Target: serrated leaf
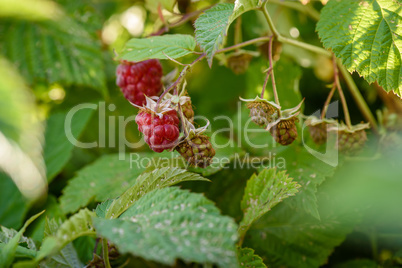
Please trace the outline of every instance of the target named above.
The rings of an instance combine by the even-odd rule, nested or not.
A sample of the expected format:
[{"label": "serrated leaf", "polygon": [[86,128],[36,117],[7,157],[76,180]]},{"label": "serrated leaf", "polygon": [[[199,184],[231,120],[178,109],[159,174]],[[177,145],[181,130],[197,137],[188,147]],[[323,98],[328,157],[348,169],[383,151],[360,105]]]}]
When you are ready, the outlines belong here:
[{"label": "serrated leaf", "polygon": [[299,193],[293,198],[286,203],[293,208],[303,210],[305,211],[319,220],[320,216],[318,211],[316,194],[318,186],[325,181],[326,177],[331,177],[337,169],[324,163],[303,149],[299,149],[297,150],[288,150],[281,154],[278,154],[278,157],[283,157],[288,164],[287,169],[289,176],[293,177],[296,182],[300,184]]},{"label": "serrated leaf", "polygon": [[16,21],[5,23],[0,31],[2,34],[0,38],[2,42],[2,50],[6,56],[17,66],[24,77],[30,85],[47,83],[48,84],[59,83],[65,86],[76,85],[89,87],[100,91],[103,95],[107,96],[106,80],[104,69],[103,58],[100,42],[93,37],[84,27],[71,18],[64,14],[59,13],[56,21],[48,20],[31,23],[23,21]]},{"label": "serrated leaf", "polygon": [[[145,168],[134,164],[131,168],[130,163],[130,155],[124,155],[124,160],[120,160],[120,154],[114,154],[112,155],[106,155],[101,157],[93,163],[78,171],[77,176],[70,180],[69,180],[68,184],[63,190],[63,194],[60,198],[60,206],[65,213],[69,213],[74,212],[80,208],[86,206],[92,201],[102,202],[104,200],[116,198],[136,182],[137,176],[141,174]],[[153,154],[142,153],[138,155],[143,158],[152,156]]]},{"label": "serrated leaf", "polygon": [[8,267],[12,262],[16,253],[16,251],[18,247],[19,242],[21,239],[27,227],[37,218],[45,211],[43,211],[33,216],[26,221],[24,225],[21,229],[14,237],[9,240],[7,244],[3,247],[0,253],[0,267]]},{"label": "serrated leaf", "polygon": [[108,209],[113,202],[114,201],[113,199],[109,199],[99,204],[96,208],[95,212],[97,216],[101,218],[105,218],[107,213]]},{"label": "serrated leaf", "polygon": [[[61,250],[70,243],[77,238],[83,236],[94,236],[95,232],[92,225],[92,217],[97,215],[93,212],[92,212],[87,209],[82,209],[77,213],[72,216],[58,227],[53,224],[48,224],[45,230],[45,234],[49,234],[44,240],[36,258],[34,262],[38,262],[42,260],[46,257],[57,254]],[[67,254],[73,254],[69,249]]]},{"label": "serrated leaf", "polygon": [[262,258],[255,254],[254,255],[254,250],[250,248],[238,248],[237,252],[239,261],[240,267],[245,268],[265,268],[267,267],[263,262]]},{"label": "serrated leaf", "polygon": [[[63,268],[67,268],[71,267],[76,268],[80,268],[84,266],[79,260],[78,255],[72,243],[70,242],[58,252],[52,255],[39,263],[39,267],[49,268],[56,267]],[[58,223],[53,219],[50,220],[46,217],[45,232],[45,237],[53,236],[57,234],[58,229],[60,228]]]},{"label": "serrated leaf", "polygon": [[227,3],[221,3],[205,11],[195,22],[195,37],[197,42],[203,51],[206,53],[209,66],[211,67],[213,59],[215,52],[219,49],[222,44],[227,33],[227,30],[229,26],[229,19],[233,11],[234,5]]},{"label": "serrated leaf", "polygon": [[264,2],[263,0],[236,0],[235,3],[233,11],[229,19],[229,23],[231,23],[237,18],[244,13],[251,10],[260,8]]},{"label": "serrated leaf", "polygon": [[377,81],[386,91],[394,91],[401,96],[402,90],[402,62],[401,58],[402,46],[402,26],[402,13],[400,1],[377,0],[355,1],[329,1],[327,5],[322,9],[321,18],[317,25],[318,33],[325,47],[332,50],[338,58],[341,58],[344,65],[350,72],[356,71],[361,75],[370,83]]},{"label": "serrated leaf", "polygon": [[194,52],[196,45],[194,38],[190,35],[176,34],[165,34],[167,35],[149,37],[147,38],[134,38],[129,40],[126,44],[124,49],[120,53],[119,58],[125,60],[138,62],[139,61],[143,61],[149,59],[168,59],[166,55],[173,59],[179,58]]},{"label": "serrated leaf", "polygon": [[253,225],[247,233],[247,238],[245,241],[245,245],[253,248],[259,256],[263,256],[268,266],[277,267],[285,266],[295,268],[302,268],[319,267],[326,262],[328,257],[333,251],[334,247],[338,246],[353,229],[357,221],[355,215],[342,217],[330,211],[321,217],[321,222],[315,219],[301,211],[296,211],[283,204],[276,207]]},{"label": "serrated leaf", "polygon": [[275,167],[270,169],[265,169],[257,175],[254,174],[248,181],[243,198],[241,203],[241,207],[244,212],[244,217],[240,223],[239,232],[240,237],[243,238],[245,234],[252,224],[279,203],[285,199],[296,194],[300,185],[293,181],[293,178],[289,178],[285,171],[277,171]]},{"label": "serrated leaf", "polygon": [[136,184],[127,190],[123,195],[118,198],[110,205],[109,210],[106,215],[106,218],[116,218],[129,208],[129,207],[147,193],[155,189],[161,189],[167,187],[186,181],[209,181],[208,179],[204,178],[197,174],[189,172],[183,169],[166,167],[166,168],[155,169],[151,172],[143,174],[137,178]]},{"label": "serrated leaf", "polygon": [[[16,230],[7,228],[3,226],[0,226],[0,243],[4,243],[5,244],[9,243],[10,240],[18,234],[18,233]],[[23,236],[21,236],[20,241],[19,239],[18,244],[20,244],[24,243],[28,249],[36,250],[36,246],[33,240],[30,238]]]},{"label": "serrated leaf", "polygon": [[47,172],[47,179],[50,184],[53,179],[63,168],[66,165],[72,154],[75,144],[70,141],[67,135],[72,134],[74,139],[79,140],[79,137],[85,128],[95,110],[90,109],[83,109],[74,114],[70,124],[65,130],[65,124],[68,113],[56,113],[51,115],[47,122],[45,133],[45,138],[44,155]]},{"label": "serrated leaf", "polygon": [[223,267],[237,267],[237,261],[235,255],[235,242],[237,238],[235,222],[229,217],[220,215],[219,211],[214,204],[202,195],[188,192],[175,187],[161,189],[157,189],[146,194],[117,219],[108,220],[97,218],[93,221],[99,234],[108,239],[117,246],[120,252],[131,254],[170,265],[178,258],[182,259],[187,262],[210,263],[215,263]]}]

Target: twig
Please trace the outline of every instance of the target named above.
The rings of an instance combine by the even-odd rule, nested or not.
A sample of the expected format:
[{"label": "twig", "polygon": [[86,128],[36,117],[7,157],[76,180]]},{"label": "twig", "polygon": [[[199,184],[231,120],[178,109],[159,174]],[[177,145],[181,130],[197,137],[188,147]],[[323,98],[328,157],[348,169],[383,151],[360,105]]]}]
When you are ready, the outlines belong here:
[{"label": "twig", "polygon": [[272,32],[274,36],[274,37],[278,38],[280,35],[275,26],[269,14],[266,5],[267,5],[265,2],[261,8],[262,11],[265,17]]},{"label": "twig", "polygon": [[260,37],[258,38],[252,39],[235,45],[218,50],[217,50],[215,54],[222,53],[223,53],[240,48],[246,46],[256,43],[261,42],[266,42],[270,40],[270,37]]},{"label": "twig", "polygon": [[157,31],[149,35],[152,36],[158,36],[164,34],[164,33],[169,31],[172,28],[180,26],[192,19],[192,18],[197,16],[204,11],[211,7],[207,7],[200,10],[195,11],[187,14],[183,15],[181,19],[180,19],[176,22],[169,25],[170,24],[165,24],[164,27]]},{"label": "twig", "polygon": [[201,60],[207,55],[205,54],[203,54],[200,56],[195,60],[191,63],[185,66],[181,72],[177,80],[164,91],[159,98],[156,105],[156,110],[158,110],[159,105],[164,96],[172,89],[176,87],[180,82],[190,68],[191,67],[196,63]]},{"label": "twig", "polygon": [[341,100],[345,118],[346,123],[349,129],[350,128],[352,127],[349,113],[346,100],[344,96],[343,91],[340,84],[339,78],[339,74],[335,55],[333,55],[334,76],[334,83],[338,90],[339,94]]},{"label": "twig", "polygon": [[323,107],[323,110],[321,114],[321,119],[324,119],[330,102],[337,87],[336,87],[335,83],[334,83],[329,94]]},{"label": "twig", "polygon": [[275,101],[278,106],[280,106],[280,104],[276,87],[275,77],[274,73],[273,64],[273,56],[272,58],[273,51],[272,47],[273,43],[273,37],[271,37],[269,44],[269,57],[270,67],[268,67],[272,70],[270,71],[271,75],[271,78],[273,90]]},{"label": "twig", "polygon": [[366,102],[362,96],[353,79],[350,74],[342,64],[340,60],[339,59],[337,63],[341,73],[343,78],[344,78],[350,92],[361,112],[367,121],[369,122],[373,129],[376,134],[378,134],[378,126],[375,118],[371,112]]},{"label": "twig", "polygon": [[184,66],[188,66],[188,64],[184,64],[174,59],[169,56],[163,51],[162,50],[162,54],[168,59],[179,65]]},{"label": "twig", "polygon": [[242,23],[242,18],[241,16],[237,18],[235,25],[234,39],[234,43],[235,45],[241,43],[242,41],[242,27],[241,29]]},{"label": "twig", "polygon": [[103,257],[104,263],[106,268],[111,268],[110,261],[109,263],[108,243],[107,239],[103,238],[102,241],[103,253]]}]

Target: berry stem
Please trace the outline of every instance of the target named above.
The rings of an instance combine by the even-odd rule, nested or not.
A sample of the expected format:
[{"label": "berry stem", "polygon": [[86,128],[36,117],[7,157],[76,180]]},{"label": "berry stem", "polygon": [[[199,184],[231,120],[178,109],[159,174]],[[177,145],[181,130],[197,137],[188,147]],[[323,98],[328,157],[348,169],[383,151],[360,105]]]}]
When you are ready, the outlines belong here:
[{"label": "berry stem", "polygon": [[377,122],[375,118],[369,108],[366,102],[362,96],[351,75],[347,70],[342,64],[340,60],[339,59],[337,63],[339,68],[339,69],[348,87],[348,89],[354,99],[362,114],[372,127],[374,131],[374,132],[378,134],[378,127]]},{"label": "berry stem", "polygon": [[334,83],[329,94],[323,107],[323,110],[321,114],[321,119],[324,119],[326,115],[326,113],[328,109],[329,104],[331,100],[336,89],[336,87],[335,83]]},{"label": "berry stem", "polygon": [[346,100],[342,89],[340,84],[339,77],[339,71],[338,69],[335,55],[333,55],[334,74],[334,83],[336,87],[338,90],[340,98],[342,103],[345,119],[348,128],[351,128],[351,122],[349,113]]},{"label": "berry stem", "polygon": [[267,73],[266,76],[263,86],[263,89],[262,89],[260,98],[263,99],[264,97],[264,95],[267,83],[269,79],[270,74],[272,70],[273,69],[269,68],[266,73]]},{"label": "berry stem", "polygon": [[242,47],[246,46],[260,42],[265,42],[270,40],[270,37],[261,37],[253,39],[228,47],[224,48],[217,50],[215,54],[228,52],[234,50],[238,49]]},{"label": "berry stem", "polygon": [[[241,16],[237,18],[235,26],[234,39],[234,43],[235,45],[241,43],[242,41],[242,27],[241,29],[242,23],[242,18]],[[239,48],[235,49],[238,50],[239,50]]]},{"label": "berry stem", "polygon": [[189,135],[189,133],[187,129],[187,123],[188,121],[186,117],[185,117],[181,108],[180,101],[178,104],[178,112],[180,119],[180,120],[182,124],[183,131],[185,135],[185,137],[188,137]]},{"label": "berry stem", "polygon": [[198,16],[198,15],[211,7],[212,6],[208,6],[208,7],[183,15],[179,20],[171,24],[167,24],[159,30],[149,35],[152,36],[158,36],[164,34],[164,33],[169,31],[172,28],[180,26],[184,24],[190,20],[194,17]]},{"label": "berry stem", "polygon": [[272,32],[274,36],[274,37],[278,38],[280,35],[275,26],[268,12],[267,7],[267,3],[265,3],[261,8],[262,11]]},{"label": "berry stem", "polygon": [[110,261],[109,263],[108,243],[107,239],[102,239],[103,255],[104,263],[106,268],[111,268]]},{"label": "berry stem", "polygon": [[269,52],[268,50],[270,68],[271,78],[273,90],[275,101],[278,106],[280,106],[280,104],[276,87],[275,77],[274,73],[273,62],[273,56],[272,58],[273,51],[272,47],[273,43],[273,38],[272,36],[269,42]]},{"label": "berry stem", "polygon": [[179,75],[178,79],[163,92],[159,98],[156,105],[156,110],[158,110],[159,105],[164,96],[173,88],[175,89],[175,93],[177,96],[177,87],[190,68],[191,67],[199,61],[203,59],[206,55],[204,52],[202,55],[201,55],[195,60],[191,63],[185,66]]}]

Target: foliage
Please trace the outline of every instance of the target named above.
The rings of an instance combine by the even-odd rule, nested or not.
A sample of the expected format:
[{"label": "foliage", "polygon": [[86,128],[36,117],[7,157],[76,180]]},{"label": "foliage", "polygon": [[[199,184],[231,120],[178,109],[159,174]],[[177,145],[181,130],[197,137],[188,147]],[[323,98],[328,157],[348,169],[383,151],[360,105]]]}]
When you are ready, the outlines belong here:
[{"label": "foliage", "polygon": [[149,192],[143,196],[137,201],[117,219],[107,220],[96,219],[95,225],[100,235],[107,238],[118,247],[122,253],[128,252],[146,259],[153,260],[163,263],[172,265],[177,257],[189,262],[193,261],[201,263],[216,263],[223,267],[236,267],[236,263],[234,242],[237,240],[236,225],[229,217],[221,216],[218,209],[211,202],[201,195],[188,192],[173,187]]},{"label": "foliage", "polygon": [[253,222],[257,220],[270,210],[281,201],[297,193],[297,189],[301,186],[291,180],[293,178],[288,178],[286,172],[277,172],[276,169],[265,169],[257,175],[254,174],[248,181],[241,204],[241,207],[244,212],[244,217],[240,223],[239,232],[242,237],[249,228]]},{"label": "foliage", "polygon": [[[279,0],[193,1],[189,0],[101,1],[18,1],[2,0],[0,7],[0,267],[169,267],[321,267],[393,267],[401,264],[401,181],[399,167],[401,161],[402,107],[400,97],[402,90],[401,30],[402,4],[400,0],[364,0],[295,1]],[[162,117],[158,108],[165,105],[178,112],[180,136],[171,149],[161,154],[150,152],[134,121],[138,109],[126,100],[116,85],[116,66],[123,61],[137,62],[150,59],[160,60],[165,75],[161,81],[161,93],[169,101],[154,108],[157,115]],[[257,96],[276,103],[283,119],[291,108],[304,101],[300,115],[291,122],[284,119],[275,131],[286,136],[290,128],[299,134],[290,146],[279,146],[266,129],[253,124],[250,116],[263,116],[270,112],[239,102],[239,97],[253,99]],[[211,165],[205,168],[189,166],[176,150],[178,142],[201,133],[208,137],[215,152]],[[361,135],[369,138],[363,150],[353,155],[336,154],[334,163],[328,164],[326,153],[335,151],[339,125],[353,138],[354,124],[368,120],[371,129]],[[317,146],[307,132],[314,134],[307,115],[317,110],[315,118],[335,118],[337,123],[325,130],[324,144]],[[183,118],[194,109],[194,123]],[[203,150],[196,145],[190,153]],[[341,100],[328,106],[332,98]]]},{"label": "foliage", "polygon": [[399,26],[402,14],[400,1],[374,0],[362,2],[356,1],[331,1],[323,9],[322,14],[322,18],[317,25],[317,29],[325,47],[332,49],[337,57],[341,58],[344,65],[351,71],[355,70],[361,75],[370,83],[377,81],[386,91],[394,91],[401,96],[402,89],[402,61],[401,56],[402,44],[400,40],[401,31]]}]

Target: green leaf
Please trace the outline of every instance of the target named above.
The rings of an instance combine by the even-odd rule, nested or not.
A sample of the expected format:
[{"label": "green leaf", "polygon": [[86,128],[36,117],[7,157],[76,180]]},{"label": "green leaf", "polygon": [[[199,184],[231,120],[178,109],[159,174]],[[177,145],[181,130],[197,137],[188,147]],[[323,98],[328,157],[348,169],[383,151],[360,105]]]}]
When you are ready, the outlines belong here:
[{"label": "green leaf", "polygon": [[293,177],[296,182],[301,185],[299,192],[296,196],[286,203],[293,208],[303,210],[318,219],[320,219],[320,215],[318,211],[316,194],[318,186],[325,181],[326,178],[333,176],[336,168],[326,164],[309,153],[305,150],[300,148],[295,148],[292,150],[288,150],[281,154],[278,154],[278,157],[283,157],[288,164],[287,169],[289,176]]},{"label": "green leaf", "polygon": [[117,246],[120,252],[128,253],[165,264],[172,265],[178,257],[186,262],[215,263],[223,267],[237,267],[237,261],[235,257],[235,242],[237,238],[235,222],[229,217],[220,215],[219,211],[213,203],[200,194],[191,193],[172,186],[173,188],[157,189],[146,194],[117,219],[108,220],[97,218],[94,221],[97,230],[100,235],[108,239]]},{"label": "green leaf", "polygon": [[263,256],[268,266],[273,267],[279,267],[283,266],[295,268],[302,268],[319,267],[326,262],[328,257],[333,251],[334,247],[338,246],[353,229],[357,221],[355,215],[350,216],[346,215],[342,217],[332,210],[326,212],[324,216],[321,211],[321,221],[315,219],[301,211],[294,210],[284,204],[280,204],[254,224],[247,233],[247,238],[245,241],[245,246],[252,247],[259,256]]},{"label": "green leaf", "polygon": [[235,5],[232,13],[229,19],[229,23],[231,23],[237,18],[244,13],[251,10],[260,8],[264,2],[263,0],[236,0],[235,3]]},{"label": "green leaf", "polygon": [[14,237],[9,240],[7,244],[3,247],[1,252],[0,253],[0,267],[9,267],[12,262],[16,253],[17,248],[20,241],[23,235],[23,234],[28,226],[30,224],[44,212],[44,211],[41,212],[33,216],[26,221],[24,225],[21,229]]},{"label": "green leaf", "polygon": [[189,172],[185,170],[177,168],[171,168],[167,167],[165,168],[156,169],[151,172],[143,174],[137,178],[136,184],[130,188],[121,196],[113,201],[109,208],[106,218],[116,218],[129,208],[129,207],[147,193],[155,189],[161,189],[167,187],[186,181],[209,181],[208,179],[204,178],[197,174]]},{"label": "green leaf", "polygon": [[272,168],[270,169],[265,169],[257,175],[254,174],[248,181],[243,198],[241,203],[241,207],[244,212],[244,217],[240,223],[239,232],[240,237],[242,238],[253,223],[254,222],[261,217],[284,199],[285,199],[296,194],[300,185],[293,181],[293,179],[288,177],[285,171],[277,172],[276,168]]},{"label": "green leaf", "polygon": [[402,29],[400,26],[402,22],[401,1],[375,0],[367,0],[365,1],[330,1],[322,10],[321,18],[317,26],[318,33],[325,47],[332,50],[338,58],[341,58],[344,65],[351,72],[356,71],[370,83],[377,81],[386,91],[394,91],[401,96],[402,94],[402,62],[401,58],[402,46]]},{"label": "green leaf", "polygon": [[263,263],[263,260],[259,256],[254,254],[254,250],[249,248],[238,248],[238,257],[240,265],[240,267],[245,268],[264,268],[268,267]]},{"label": "green leaf", "polygon": [[[5,244],[9,243],[10,240],[18,234],[18,232],[17,231],[13,229],[9,229],[3,226],[0,226],[0,243],[4,243]],[[20,244],[25,243],[27,248],[29,249],[36,250],[36,246],[34,242],[31,238],[26,238],[28,237],[21,236],[20,241],[19,239],[18,244]]]},{"label": "green leaf", "polygon": [[[92,201],[101,202],[110,199],[116,198],[136,182],[136,177],[143,172],[144,168],[137,165],[130,166],[130,155],[124,155],[124,160],[119,160],[120,154],[114,154],[112,155],[106,155],[101,157],[93,163],[78,171],[77,176],[70,180],[69,180],[68,184],[63,190],[63,194],[60,198],[60,206],[65,213],[69,213],[77,211],[80,207],[84,207]],[[143,158],[153,155],[144,153],[139,155]]]},{"label": "green leaf", "polygon": [[0,145],[2,152],[6,152],[7,157],[2,157],[0,161],[0,171],[3,171],[12,178],[16,185],[24,196],[30,198],[34,199],[40,196],[46,190],[46,186],[43,174],[43,159],[41,155],[42,148],[41,143],[43,127],[39,123],[38,112],[33,97],[24,84],[21,77],[7,61],[0,57]]},{"label": "green leaf", "polygon": [[94,112],[92,109],[83,109],[72,115],[75,117],[71,118],[71,123],[66,130],[65,128],[65,124],[68,113],[56,113],[51,115],[47,122],[47,125],[45,133],[45,140],[44,153],[45,163],[47,170],[47,179],[50,183],[54,178],[63,168],[66,165],[72,154],[75,144],[70,141],[66,133],[72,134],[74,139],[78,140],[81,133],[82,133]]},{"label": "green leaf", "polygon": [[[58,252],[52,255],[44,260],[40,262],[40,267],[49,268],[55,267],[66,268],[70,267],[79,268],[84,266],[79,260],[78,255],[72,243],[70,242]],[[56,235],[59,228],[59,224],[53,219],[50,220],[46,217],[45,232],[45,236],[47,237],[51,236]]]},{"label": "green leaf", "polygon": [[149,37],[147,38],[134,38],[129,40],[126,44],[124,49],[120,52],[119,58],[124,60],[135,61],[137,62],[149,59],[168,59],[166,55],[173,59],[179,58],[194,52],[196,45],[194,38],[190,35],[176,34],[165,34],[167,35]]},{"label": "green leaf", "polygon": [[[77,213],[72,216],[59,227],[51,223],[47,225],[47,230],[45,227],[45,234],[49,234],[48,235],[43,242],[39,252],[35,260],[37,263],[46,257],[56,254],[66,246],[74,240],[79,237],[86,236],[94,236],[95,232],[92,225],[92,219],[96,214],[92,212],[87,209],[82,209]],[[70,249],[65,253],[71,256],[70,254],[74,254]]]},{"label": "green leaf", "polygon": [[100,42],[93,37],[87,30],[74,20],[62,13],[58,17],[57,21],[41,21],[34,23],[30,23],[23,21],[15,21],[1,25],[5,28],[0,30],[4,31],[0,38],[3,43],[2,50],[9,59],[17,66],[24,77],[31,85],[44,83],[48,84],[59,83],[65,86],[73,85],[84,86],[98,90],[104,95],[107,96],[106,80],[104,70],[103,57]]},{"label": "green leaf", "polygon": [[95,212],[97,216],[97,217],[104,218],[105,218],[107,213],[108,209],[113,202],[115,200],[111,199],[108,199],[97,206]]},{"label": "green leaf", "polygon": [[0,224],[12,228],[19,228],[22,224],[29,207],[26,199],[22,195],[17,188],[11,178],[0,172],[0,204],[2,204],[0,207]]},{"label": "green leaf", "polygon": [[233,11],[234,5],[227,3],[222,3],[215,6],[205,11],[195,22],[195,37],[197,42],[203,51],[206,53],[209,66],[212,66],[213,57],[222,44],[227,33],[227,30],[229,26],[229,19]]}]

